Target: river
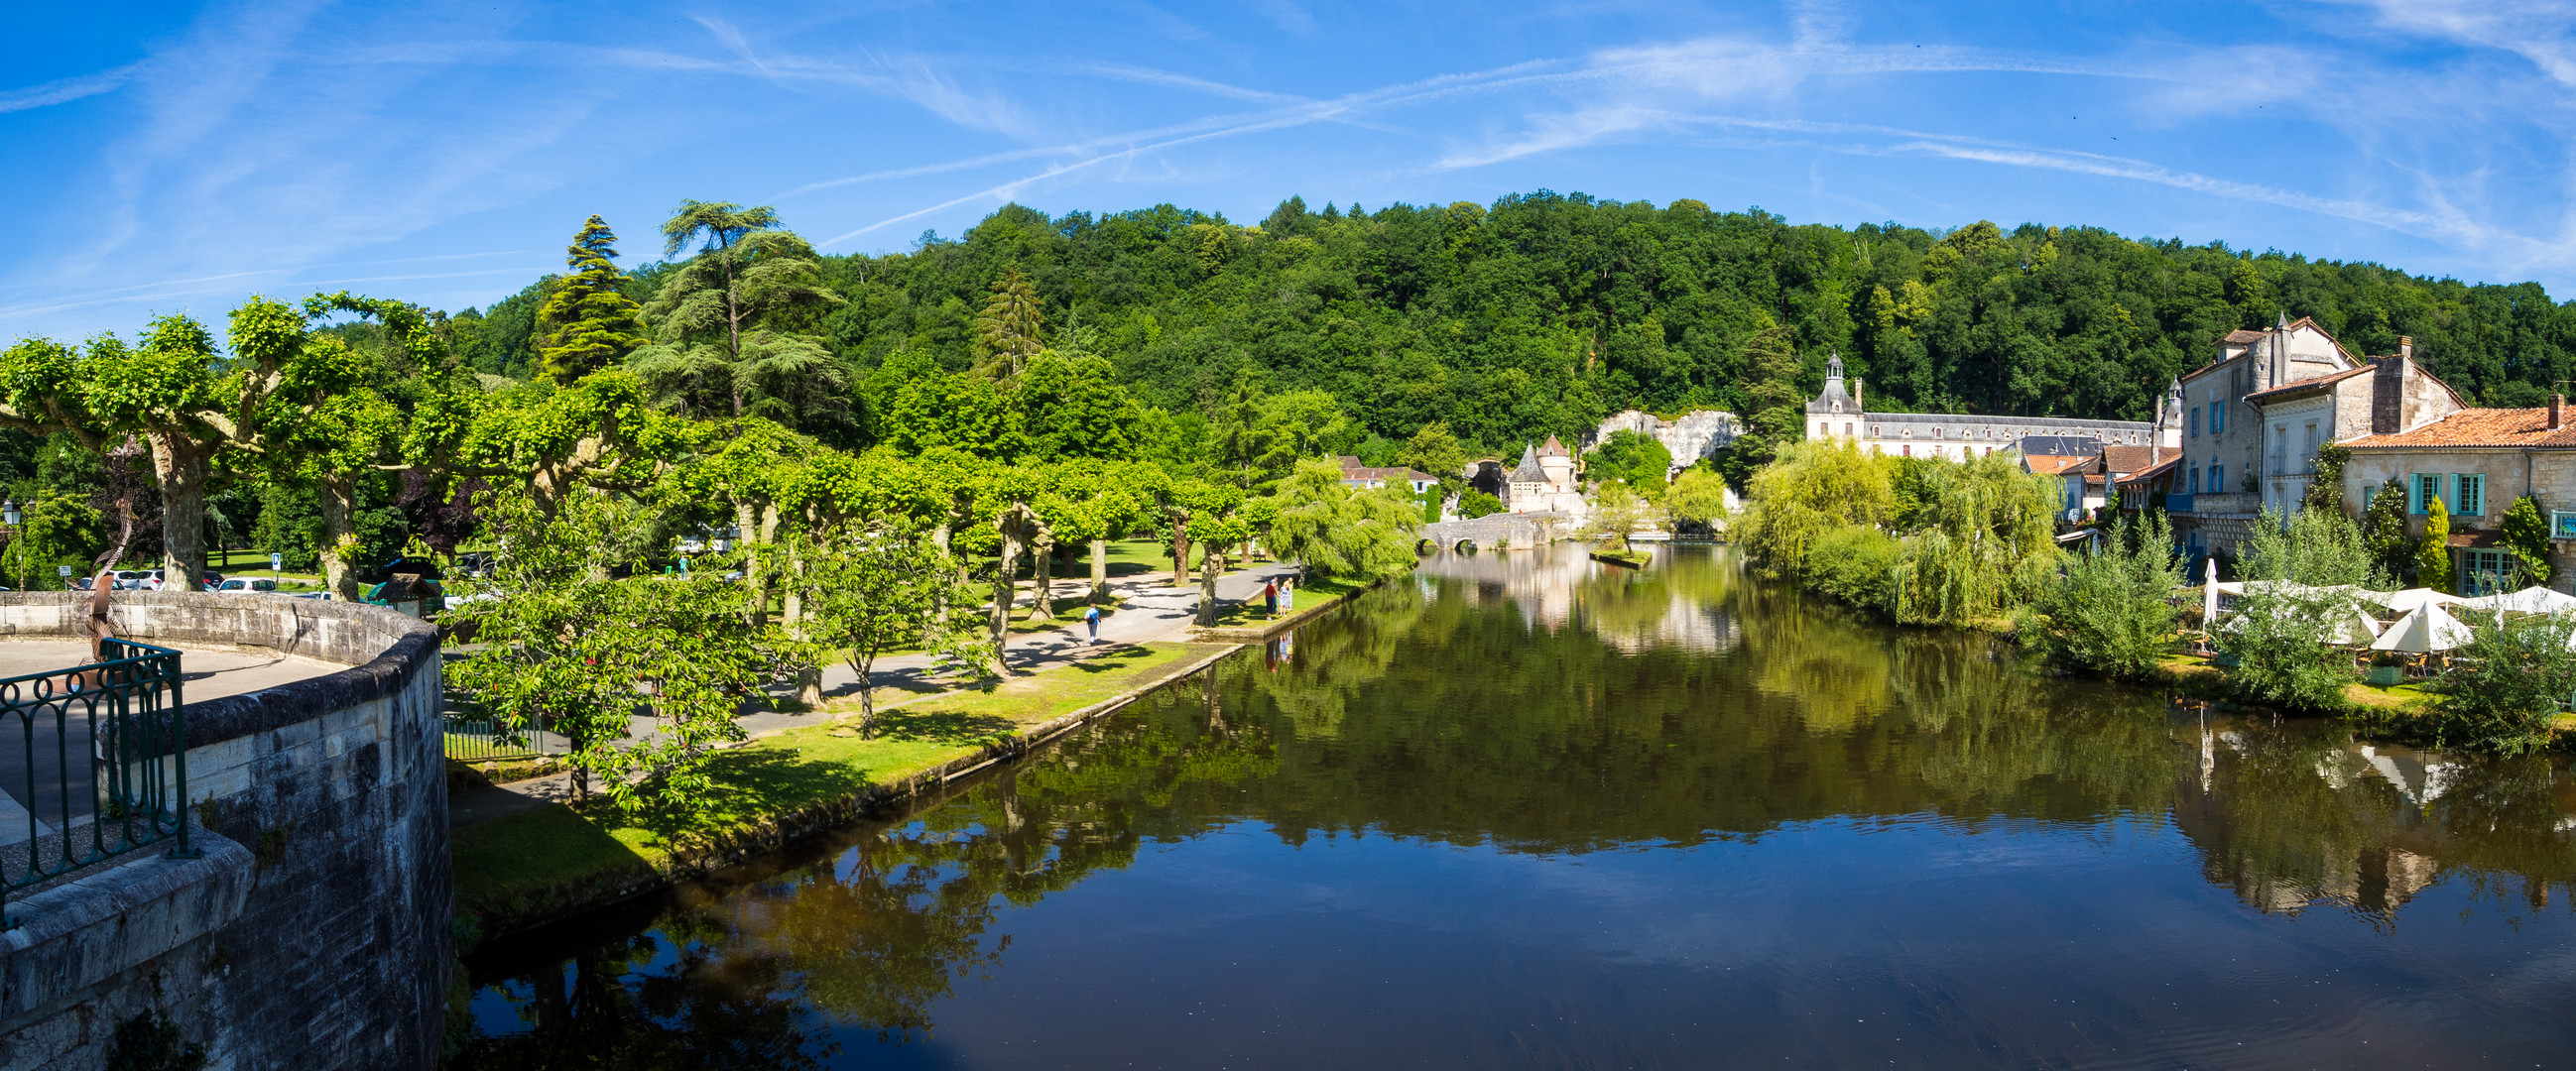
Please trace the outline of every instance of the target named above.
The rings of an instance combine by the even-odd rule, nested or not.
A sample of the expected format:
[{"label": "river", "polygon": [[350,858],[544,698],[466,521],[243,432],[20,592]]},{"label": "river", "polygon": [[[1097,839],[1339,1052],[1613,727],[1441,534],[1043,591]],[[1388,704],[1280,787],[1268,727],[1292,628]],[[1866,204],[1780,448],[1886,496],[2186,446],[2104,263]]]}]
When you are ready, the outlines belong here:
[{"label": "river", "polygon": [[487,947],[471,963],[469,1068],[1868,1067],[2534,1067],[2576,1062],[2576,783],[2554,759],[2468,760],[2358,742],[2335,725],[2173,701],[2163,693],[2049,676],[1988,635],[1884,628],[1749,576],[1724,548],[1667,547],[1640,573],[1557,548],[1427,558],[1420,573],[1205,672],[900,819],[851,827],[711,881]]}]

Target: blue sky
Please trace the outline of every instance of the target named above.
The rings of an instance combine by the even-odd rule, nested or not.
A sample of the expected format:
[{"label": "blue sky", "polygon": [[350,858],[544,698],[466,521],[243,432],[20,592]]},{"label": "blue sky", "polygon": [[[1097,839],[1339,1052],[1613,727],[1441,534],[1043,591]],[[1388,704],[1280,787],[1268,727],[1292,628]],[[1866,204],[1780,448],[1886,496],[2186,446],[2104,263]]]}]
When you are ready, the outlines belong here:
[{"label": "blue sky", "polygon": [[0,272],[0,337],[131,332],[155,311],[219,316],[247,295],[349,289],[452,309],[489,303],[559,265],[565,240],[594,211],[626,234],[630,265],[657,254],[652,228],[683,197],[767,204],[829,253],[907,249],[926,228],[954,236],[1009,198],[1055,213],[1179,203],[1254,223],[1292,192],[1315,204],[1442,203],[1544,188],[1614,199],[1763,207],[1799,222],[2056,223],[2367,261],[2474,281],[2541,280],[2559,297],[2576,295],[2576,9],[2514,0],[2199,3],[1697,4],[1667,0],[1511,4],[1257,0],[1222,7],[1147,0],[1094,3],[179,4],[97,1],[1,11],[0,192],[18,206],[16,254]]}]

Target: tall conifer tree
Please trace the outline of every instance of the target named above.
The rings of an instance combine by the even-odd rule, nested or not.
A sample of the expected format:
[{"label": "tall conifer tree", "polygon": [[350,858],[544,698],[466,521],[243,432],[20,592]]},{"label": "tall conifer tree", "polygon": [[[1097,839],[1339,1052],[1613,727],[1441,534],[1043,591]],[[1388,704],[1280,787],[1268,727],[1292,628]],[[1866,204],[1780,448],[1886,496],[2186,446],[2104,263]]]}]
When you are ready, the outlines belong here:
[{"label": "tall conifer tree", "polygon": [[539,355],[544,374],[561,384],[570,383],[595,370],[618,363],[646,343],[638,304],[621,291],[622,275],[614,265],[616,237],[600,215],[591,216],[566,251],[571,274],[559,281],[538,312],[539,330],[544,333]]},{"label": "tall conifer tree", "polygon": [[975,347],[983,360],[978,369],[1000,380],[1014,380],[1030,358],[1043,349],[1043,309],[1036,291],[1017,265],[1012,265],[994,287],[994,292],[975,322]]}]

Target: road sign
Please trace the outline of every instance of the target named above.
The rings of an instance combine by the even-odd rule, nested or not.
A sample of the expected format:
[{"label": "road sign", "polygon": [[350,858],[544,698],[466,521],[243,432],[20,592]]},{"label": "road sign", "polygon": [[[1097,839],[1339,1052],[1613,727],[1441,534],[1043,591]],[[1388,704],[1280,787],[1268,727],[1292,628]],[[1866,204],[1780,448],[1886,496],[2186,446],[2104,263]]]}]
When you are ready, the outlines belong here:
[{"label": "road sign", "polygon": [[270,557],[272,572],[282,571],[282,553],[278,553],[272,552]]},{"label": "road sign", "polygon": [[67,565],[62,565],[57,567],[59,577],[67,578],[71,576],[73,571],[71,567]]}]

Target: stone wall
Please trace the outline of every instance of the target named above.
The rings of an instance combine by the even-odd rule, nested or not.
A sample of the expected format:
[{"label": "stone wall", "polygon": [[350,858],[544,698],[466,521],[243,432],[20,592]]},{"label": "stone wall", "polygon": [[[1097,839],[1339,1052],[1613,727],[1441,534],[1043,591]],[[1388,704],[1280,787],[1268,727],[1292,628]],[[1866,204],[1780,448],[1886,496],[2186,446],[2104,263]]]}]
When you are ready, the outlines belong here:
[{"label": "stone wall", "polygon": [[[119,592],[113,609],[118,635],[149,643],[260,648],[345,664],[347,669],[249,694],[188,704],[188,777],[206,857],[182,862],[149,850],[12,905],[28,935],[0,942],[9,992],[0,997],[0,1068],[106,1068],[119,1026],[151,1012],[216,1068],[430,1068],[437,1062],[453,955],[438,650],[432,627],[379,608],[272,595]],[[0,592],[0,634],[51,638],[73,635],[88,596]]]}]

